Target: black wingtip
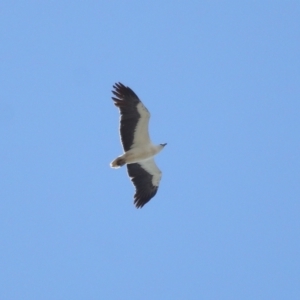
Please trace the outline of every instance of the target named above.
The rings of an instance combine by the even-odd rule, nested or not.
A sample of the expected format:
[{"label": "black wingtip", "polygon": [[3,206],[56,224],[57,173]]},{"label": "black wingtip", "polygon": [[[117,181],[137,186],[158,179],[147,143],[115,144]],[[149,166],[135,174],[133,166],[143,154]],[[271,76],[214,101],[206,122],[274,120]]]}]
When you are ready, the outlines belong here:
[{"label": "black wingtip", "polygon": [[[131,98],[131,101],[138,102],[140,101],[137,95],[127,86],[126,86],[120,82],[116,82],[113,86],[114,90],[112,90],[112,92],[117,98],[117,100],[124,100],[127,98]],[[116,101],[116,98],[112,97],[113,101]]]},{"label": "black wingtip", "polygon": [[139,194],[135,194],[134,199],[134,204],[136,207],[137,208],[141,208],[151,200],[157,193],[158,188],[155,188],[153,192],[150,194],[143,195]]}]

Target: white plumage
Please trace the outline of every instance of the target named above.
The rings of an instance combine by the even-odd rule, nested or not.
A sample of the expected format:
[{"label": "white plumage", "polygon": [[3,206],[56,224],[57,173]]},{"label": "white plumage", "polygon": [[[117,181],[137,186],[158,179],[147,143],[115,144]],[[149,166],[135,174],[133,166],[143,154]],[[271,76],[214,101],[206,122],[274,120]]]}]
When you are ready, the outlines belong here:
[{"label": "white plumage", "polygon": [[150,113],[137,96],[129,87],[125,87],[122,83],[117,83],[113,86],[114,88],[113,93],[116,97],[112,97],[114,104],[120,109],[120,133],[122,145],[124,150],[124,154],[118,157],[110,164],[112,168],[118,168],[126,164],[127,166],[128,173],[136,189],[134,197],[134,203],[138,209],[139,208],[146,204],[157,192],[162,174],[156,165],[153,157],[161,151],[166,144],[154,145],[152,143],[149,136],[148,127],[150,117]]}]

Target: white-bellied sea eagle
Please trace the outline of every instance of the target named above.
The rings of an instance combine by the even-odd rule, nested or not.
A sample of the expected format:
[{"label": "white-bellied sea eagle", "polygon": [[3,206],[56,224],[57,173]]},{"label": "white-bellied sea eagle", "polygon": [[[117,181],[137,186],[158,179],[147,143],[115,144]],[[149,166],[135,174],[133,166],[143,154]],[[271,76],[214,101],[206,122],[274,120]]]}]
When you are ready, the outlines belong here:
[{"label": "white-bellied sea eagle", "polygon": [[150,139],[148,131],[148,125],[150,117],[150,113],[140,100],[136,94],[129,88],[120,83],[116,83],[113,87],[115,89],[111,92],[116,96],[112,98],[115,105],[119,108],[120,114],[120,133],[122,145],[125,153],[112,161],[110,165],[113,168],[118,168],[126,164],[129,176],[135,187],[134,203],[137,208],[143,207],[150,199],[154,197],[158,189],[162,174],[156,165],[153,157],[157,154],[164,148],[166,144],[153,145]]}]

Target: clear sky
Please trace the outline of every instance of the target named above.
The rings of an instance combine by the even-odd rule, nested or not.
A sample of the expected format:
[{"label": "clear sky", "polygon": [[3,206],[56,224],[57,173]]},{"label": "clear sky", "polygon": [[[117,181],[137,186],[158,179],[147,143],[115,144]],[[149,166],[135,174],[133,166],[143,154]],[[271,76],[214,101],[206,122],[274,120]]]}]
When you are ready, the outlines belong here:
[{"label": "clear sky", "polygon": [[[0,300],[114,299],[147,300],[250,299],[300,299],[300,19],[300,1],[173,1],[3,1],[0,5],[0,142]],[[111,99],[112,84],[119,81],[132,88],[151,112],[150,129],[153,143],[169,143],[155,160],[164,174],[157,195],[140,210],[133,206],[133,188],[125,168],[114,170],[108,164],[122,152],[118,131],[119,114]]]}]

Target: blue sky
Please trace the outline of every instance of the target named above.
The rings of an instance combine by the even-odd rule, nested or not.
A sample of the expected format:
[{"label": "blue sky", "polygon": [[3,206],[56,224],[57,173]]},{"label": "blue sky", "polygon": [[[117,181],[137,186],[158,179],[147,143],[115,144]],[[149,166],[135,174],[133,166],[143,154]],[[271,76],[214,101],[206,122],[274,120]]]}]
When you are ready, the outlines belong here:
[{"label": "blue sky", "polygon": [[[2,1],[0,5],[1,68],[0,111],[0,299],[18,299],[159,299],[300,299],[300,140],[300,1],[158,1]],[[109,167],[109,162],[122,152],[118,132],[118,112],[111,100],[112,85],[119,81],[132,88],[151,112],[150,129],[153,142],[169,144],[155,159],[163,175],[157,196],[139,211],[133,205],[134,190],[124,168],[115,171]]]}]

